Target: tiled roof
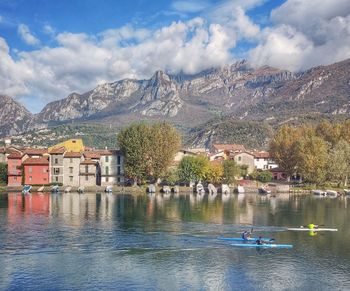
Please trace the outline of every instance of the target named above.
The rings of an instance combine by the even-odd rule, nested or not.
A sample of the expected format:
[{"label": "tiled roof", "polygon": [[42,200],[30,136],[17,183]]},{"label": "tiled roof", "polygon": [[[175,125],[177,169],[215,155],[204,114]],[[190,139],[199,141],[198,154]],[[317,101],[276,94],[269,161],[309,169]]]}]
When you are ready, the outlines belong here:
[{"label": "tiled roof", "polygon": [[79,152],[67,152],[64,154],[64,158],[79,158],[81,157],[81,153]]},{"label": "tiled roof", "polygon": [[44,149],[32,148],[26,148],[23,153],[29,155],[42,155],[48,152],[48,149]]},{"label": "tiled roof", "polygon": [[48,153],[53,154],[62,154],[66,151],[65,147],[60,147],[58,148],[54,148]]},{"label": "tiled roof", "polygon": [[83,161],[79,164],[84,165],[96,165],[97,162],[95,161],[93,161],[89,159]]},{"label": "tiled roof", "polygon": [[12,158],[17,159],[22,157],[22,153],[14,151],[12,151],[8,156],[7,158],[10,159]]},{"label": "tiled roof", "polygon": [[270,157],[270,153],[265,151],[254,151],[250,153],[254,155],[254,157],[259,158],[268,158]]},{"label": "tiled roof", "polygon": [[28,158],[22,163],[25,165],[48,165],[49,163],[48,159],[46,158]]},{"label": "tiled roof", "polygon": [[213,144],[213,146],[216,150],[227,151],[245,151],[245,147],[243,145],[235,144]]},{"label": "tiled roof", "polygon": [[[98,153],[101,156],[105,156],[109,155],[108,156],[120,154],[121,152],[120,150],[112,149],[110,150],[96,150],[92,152]],[[88,152],[87,150],[85,153],[84,151],[84,155]]]},{"label": "tiled roof", "polygon": [[101,156],[99,152],[95,151],[84,151],[83,154],[85,158],[96,159],[100,159],[100,155]]}]

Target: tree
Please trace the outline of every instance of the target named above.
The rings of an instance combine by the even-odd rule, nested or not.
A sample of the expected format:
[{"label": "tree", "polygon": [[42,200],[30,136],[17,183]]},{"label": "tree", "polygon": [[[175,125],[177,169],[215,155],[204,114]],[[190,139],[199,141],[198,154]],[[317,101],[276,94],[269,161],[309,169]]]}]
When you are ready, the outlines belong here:
[{"label": "tree", "polygon": [[194,181],[205,180],[206,177],[209,170],[209,162],[207,158],[202,156],[185,156],[181,161],[179,165],[179,177],[181,181],[190,182],[190,181]]},{"label": "tree", "polygon": [[157,179],[165,174],[181,144],[181,138],[179,133],[169,124],[162,122],[161,123],[149,124],[142,123],[130,125],[119,133],[117,139],[119,147],[124,155],[125,159],[124,167],[126,176],[133,179],[135,183],[144,181],[146,179],[150,178]]},{"label": "tree", "polygon": [[283,125],[279,130],[272,139],[270,143],[270,152],[272,156],[279,166],[283,168],[287,173],[290,176],[294,174],[296,170],[298,159],[296,147],[296,143],[300,137],[300,130],[291,127],[287,125]]},{"label": "tree", "polygon": [[0,163],[0,184],[7,184],[8,177],[7,176],[7,164],[3,163]]},{"label": "tree", "polygon": [[223,161],[223,178],[224,182],[228,184],[232,184],[236,181],[235,177],[237,177],[240,173],[240,169],[238,165],[236,164],[234,160],[227,160]]},{"label": "tree", "polygon": [[327,177],[331,180],[336,181],[340,187],[341,182],[347,187],[347,182],[350,172],[350,147],[349,143],[344,140],[340,140],[330,151],[328,156],[327,169],[328,170]]},{"label": "tree", "polygon": [[223,165],[219,162],[212,162],[209,164],[209,168],[206,176],[206,180],[214,184],[217,184],[221,182],[224,174]]},{"label": "tree", "polygon": [[304,180],[318,184],[320,184],[326,180],[327,153],[328,149],[327,144],[323,139],[317,136],[311,134],[301,137],[297,142],[296,149],[298,160],[297,164],[299,173],[303,176]]},{"label": "tree", "polygon": [[268,171],[263,171],[258,174],[257,179],[258,180],[261,182],[266,183],[271,181],[273,177],[272,173]]},{"label": "tree", "polygon": [[332,124],[328,121],[326,120],[321,121],[316,127],[315,132],[316,130],[316,135],[323,139],[331,145],[332,147],[339,141],[341,132],[341,125],[337,124]]}]

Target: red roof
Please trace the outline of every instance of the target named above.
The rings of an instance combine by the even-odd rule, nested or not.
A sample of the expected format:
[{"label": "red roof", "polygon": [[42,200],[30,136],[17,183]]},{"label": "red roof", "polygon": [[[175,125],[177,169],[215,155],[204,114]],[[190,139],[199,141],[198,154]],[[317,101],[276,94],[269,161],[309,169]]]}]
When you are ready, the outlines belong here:
[{"label": "red roof", "polygon": [[100,155],[101,156],[99,152],[95,151],[84,151],[83,155],[84,155],[85,158],[96,159],[100,159]]},{"label": "red roof", "polygon": [[28,158],[22,163],[25,165],[48,165],[49,163],[48,159],[46,158]]},{"label": "red roof", "polygon": [[81,153],[79,152],[67,152],[64,154],[64,158],[79,158],[81,157]]},{"label": "red roof", "polygon": [[57,148],[54,148],[48,153],[53,154],[61,154],[65,153],[66,150],[65,147],[61,147]]},{"label": "red roof", "polygon": [[97,162],[95,161],[93,161],[89,159],[83,161],[79,164],[84,165],[96,165]]},{"label": "red roof", "polygon": [[10,159],[17,159],[22,157],[22,153],[14,151],[10,153],[7,158]]},{"label": "red roof", "polygon": [[32,148],[28,148],[26,149],[25,149],[23,153],[29,155],[42,155],[48,152],[48,149],[44,149]]},{"label": "red roof", "polygon": [[110,150],[97,150],[92,152],[98,153],[101,156],[107,156],[116,155],[121,153],[120,150],[112,149]]},{"label": "red roof", "polygon": [[259,158],[268,158],[270,157],[270,153],[265,151],[254,151],[250,153],[254,155],[254,157]]},{"label": "red roof", "polygon": [[243,145],[235,144],[213,144],[213,146],[216,150],[221,151],[245,151],[245,147]]}]

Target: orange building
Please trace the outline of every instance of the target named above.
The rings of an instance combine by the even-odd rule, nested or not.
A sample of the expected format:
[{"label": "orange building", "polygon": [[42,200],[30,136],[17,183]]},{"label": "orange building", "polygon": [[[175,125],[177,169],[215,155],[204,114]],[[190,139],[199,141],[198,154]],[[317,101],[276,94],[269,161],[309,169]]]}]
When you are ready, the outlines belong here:
[{"label": "orange building", "polygon": [[29,185],[44,185],[49,184],[49,162],[48,158],[42,157],[38,157],[40,158],[28,158],[23,162],[24,184]]}]

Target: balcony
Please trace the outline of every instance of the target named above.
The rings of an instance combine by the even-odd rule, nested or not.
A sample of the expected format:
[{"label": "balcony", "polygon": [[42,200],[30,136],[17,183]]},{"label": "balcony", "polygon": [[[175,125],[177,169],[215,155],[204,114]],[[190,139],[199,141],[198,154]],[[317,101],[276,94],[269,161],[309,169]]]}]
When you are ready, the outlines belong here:
[{"label": "balcony", "polygon": [[15,176],[22,176],[22,172],[18,170],[9,170],[8,173],[8,175]]}]

